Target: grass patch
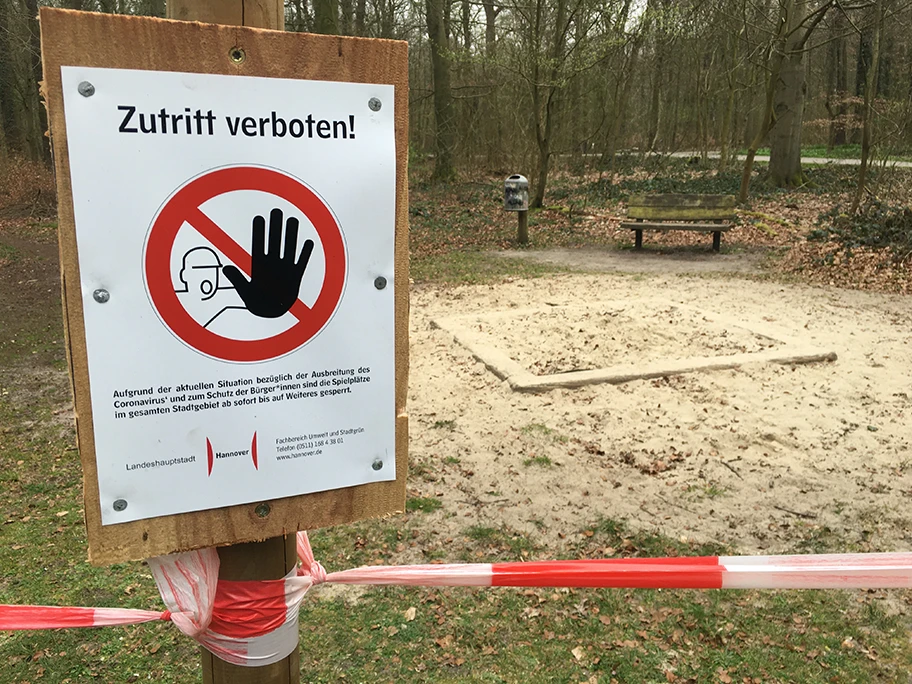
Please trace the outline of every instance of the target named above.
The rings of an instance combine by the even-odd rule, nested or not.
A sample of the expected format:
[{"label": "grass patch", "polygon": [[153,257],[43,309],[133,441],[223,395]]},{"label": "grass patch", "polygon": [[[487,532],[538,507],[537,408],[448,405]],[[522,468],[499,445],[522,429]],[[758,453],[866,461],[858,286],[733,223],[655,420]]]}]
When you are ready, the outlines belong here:
[{"label": "grass patch", "polygon": [[406,502],[406,512],[430,512],[438,510],[442,507],[442,503],[438,498],[432,497],[409,497]]},{"label": "grass patch", "polygon": [[456,422],[453,418],[449,420],[438,420],[433,423],[432,427],[436,429],[444,429],[451,430],[455,429]]},{"label": "grass patch", "polygon": [[[825,145],[814,145],[802,146],[801,153],[801,157],[816,158],[845,159],[861,159],[861,144],[848,144],[846,145],[834,146],[829,148]],[[912,156],[901,154],[891,154],[887,158],[892,161],[912,161]],[[766,156],[770,155],[770,148],[758,148],[757,155]],[[746,155],[748,150],[742,149],[738,151],[738,155]],[[880,158],[880,153],[875,153],[875,158]]]},{"label": "grass patch", "polygon": [[502,527],[492,527],[480,525],[468,527],[465,533],[466,539],[476,543],[475,550],[482,549],[481,554],[475,553],[475,557],[485,557],[496,560],[517,560],[530,557],[540,547],[527,535]]},{"label": "grass patch", "polygon": [[21,254],[18,248],[0,241],[0,264],[12,262],[20,258]]},{"label": "grass patch", "polygon": [[568,441],[568,437],[549,427],[543,424],[535,423],[531,423],[521,428],[521,432],[526,435],[544,437],[556,442],[565,443]]},{"label": "grass patch", "polygon": [[432,469],[428,464],[422,462],[414,461],[409,464],[409,477],[419,477],[427,481],[435,481],[437,478]]},{"label": "grass patch", "polygon": [[686,494],[692,501],[698,501],[707,499],[714,500],[722,497],[727,493],[727,489],[715,483],[707,483],[698,485],[691,485],[687,487]]},{"label": "grass patch", "polygon": [[523,465],[528,466],[535,466],[548,468],[554,465],[552,461],[548,456],[542,455],[534,456],[530,458],[523,461]]}]

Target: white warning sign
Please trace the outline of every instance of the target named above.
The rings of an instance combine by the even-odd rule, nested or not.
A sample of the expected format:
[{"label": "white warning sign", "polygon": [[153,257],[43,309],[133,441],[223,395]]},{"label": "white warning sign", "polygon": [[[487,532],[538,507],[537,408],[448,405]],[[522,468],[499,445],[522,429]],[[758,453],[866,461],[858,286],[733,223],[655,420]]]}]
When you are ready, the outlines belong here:
[{"label": "white warning sign", "polygon": [[62,67],[62,75],[103,525],[395,479],[394,418],[394,292],[397,285],[394,272],[395,170],[393,86],[74,67]]}]

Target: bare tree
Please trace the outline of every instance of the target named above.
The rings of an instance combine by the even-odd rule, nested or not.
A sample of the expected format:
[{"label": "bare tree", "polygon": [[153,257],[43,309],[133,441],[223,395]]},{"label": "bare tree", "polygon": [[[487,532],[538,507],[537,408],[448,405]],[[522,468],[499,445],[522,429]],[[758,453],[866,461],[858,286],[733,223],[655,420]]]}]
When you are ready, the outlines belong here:
[{"label": "bare tree", "polygon": [[426,14],[428,37],[430,42],[433,71],[433,97],[434,101],[436,153],[433,177],[435,181],[447,182],[455,177],[454,155],[455,137],[455,126],[453,101],[451,89],[451,62],[445,23],[445,0],[426,0]]},{"label": "bare tree", "polygon": [[861,161],[856,188],[850,213],[854,213],[858,211],[865,189],[871,149],[871,140],[874,110],[873,105],[875,97],[878,91],[878,80],[881,55],[881,49],[884,15],[884,0],[877,0],[874,9],[873,36],[871,52],[871,58],[869,74],[865,84],[864,93],[864,103],[862,121]]},{"label": "bare tree", "polygon": [[780,19],[781,29],[775,47],[778,66],[774,92],[772,126],[770,132],[770,179],[776,186],[793,187],[803,184],[805,180],[801,165],[801,138],[804,110],[807,93],[805,53],[812,34],[834,4],[834,0],[826,0],[815,9],[810,8],[811,0],[781,0]]},{"label": "bare tree", "polygon": [[339,31],[339,5],[338,0],[313,0],[314,32],[323,34],[336,35]]},{"label": "bare tree", "polygon": [[12,0],[0,0],[0,52],[5,56],[0,62],[0,114],[4,117],[7,143],[30,160],[49,160],[49,151],[44,132],[46,128],[39,99],[38,84],[40,77],[40,52],[38,48],[37,7],[33,7],[36,13],[30,17],[30,7],[34,1]]}]

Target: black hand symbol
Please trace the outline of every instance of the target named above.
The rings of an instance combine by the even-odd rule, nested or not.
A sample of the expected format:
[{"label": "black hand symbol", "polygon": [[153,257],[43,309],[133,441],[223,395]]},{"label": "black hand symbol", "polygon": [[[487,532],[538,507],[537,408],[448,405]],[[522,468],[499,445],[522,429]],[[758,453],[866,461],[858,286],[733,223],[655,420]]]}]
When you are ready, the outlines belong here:
[{"label": "black hand symbol", "polygon": [[251,277],[249,282],[237,267],[231,265],[225,266],[222,271],[235,288],[249,311],[258,317],[277,318],[288,312],[297,299],[302,278],[314,247],[313,240],[305,240],[299,259],[295,260],[299,225],[298,219],[290,216],[285,223],[284,253],[280,256],[283,227],[283,212],[277,208],[271,211],[267,248],[265,218],[261,216],[253,217],[252,228]]}]

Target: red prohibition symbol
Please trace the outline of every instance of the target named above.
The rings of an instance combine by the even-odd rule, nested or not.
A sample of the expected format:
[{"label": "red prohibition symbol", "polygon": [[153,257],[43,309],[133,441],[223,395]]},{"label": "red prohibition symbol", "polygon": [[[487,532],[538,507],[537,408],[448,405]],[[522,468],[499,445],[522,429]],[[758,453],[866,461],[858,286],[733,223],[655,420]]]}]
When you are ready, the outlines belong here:
[{"label": "red prohibition symbol", "polygon": [[[162,207],[152,224],[145,248],[144,269],[147,290],[155,310],[170,331],[190,347],[210,357],[231,362],[260,362],[280,357],[304,345],[324,328],[337,308],[344,288],[347,266],[345,244],[337,221],[322,199],[300,181],[277,170],[250,166],[238,166],[213,170],[190,181],[175,192]],[[206,202],[217,196],[242,190],[253,190],[277,196],[294,206],[312,223],[318,235],[325,259],[325,276],[319,294],[312,307],[296,298],[288,310],[298,321],[279,334],[259,339],[235,339],[218,334],[206,328],[188,313],[175,292],[171,264],[176,236],[186,222],[248,278],[252,275],[252,256],[199,208]]]}]

